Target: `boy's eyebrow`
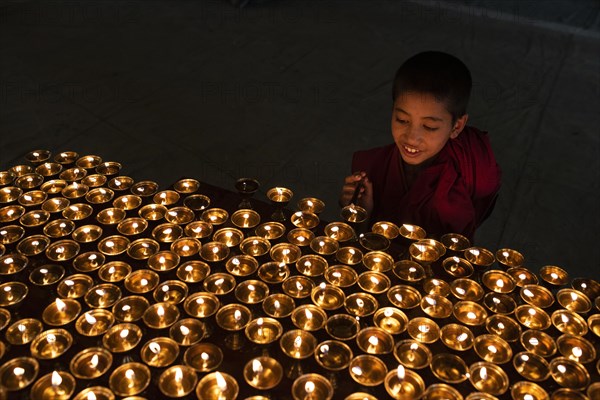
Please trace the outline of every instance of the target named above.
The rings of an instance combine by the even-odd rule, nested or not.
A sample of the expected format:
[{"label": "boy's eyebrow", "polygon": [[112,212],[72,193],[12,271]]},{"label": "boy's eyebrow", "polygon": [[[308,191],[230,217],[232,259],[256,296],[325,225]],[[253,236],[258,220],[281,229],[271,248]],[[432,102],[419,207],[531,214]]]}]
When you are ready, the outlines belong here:
[{"label": "boy's eyebrow", "polygon": [[[427,119],[438,122],[443,121],[443,119],[438,117],[430,116],[425,116],[427,117],[423,117],[423,119]],[[411,115],[400,107],[395,107],[395,110],[400,112],[404,114]]]}]

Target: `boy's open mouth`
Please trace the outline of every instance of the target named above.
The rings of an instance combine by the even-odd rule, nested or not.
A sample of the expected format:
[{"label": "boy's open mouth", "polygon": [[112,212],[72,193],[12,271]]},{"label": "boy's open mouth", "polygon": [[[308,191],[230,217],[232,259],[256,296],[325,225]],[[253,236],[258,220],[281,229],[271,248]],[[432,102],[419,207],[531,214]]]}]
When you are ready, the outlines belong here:
[{"label": "boy's open mouth", "polygon": [[419,150],[409,146],[403,145],[404,150],[410,154],[415,154],[419,153]]}]

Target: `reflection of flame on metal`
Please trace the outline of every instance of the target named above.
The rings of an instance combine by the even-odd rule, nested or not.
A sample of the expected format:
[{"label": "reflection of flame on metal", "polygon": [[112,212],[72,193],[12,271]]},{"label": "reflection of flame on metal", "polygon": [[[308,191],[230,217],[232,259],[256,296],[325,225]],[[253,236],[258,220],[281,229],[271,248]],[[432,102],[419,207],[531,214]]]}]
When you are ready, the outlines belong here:
[{"label": "reflection of flame on metal", "polygon": [[61,385],[62,381],[62,377],[60,375],[57,371],[53,371],[51,378],[51,385],[55,387]]}]

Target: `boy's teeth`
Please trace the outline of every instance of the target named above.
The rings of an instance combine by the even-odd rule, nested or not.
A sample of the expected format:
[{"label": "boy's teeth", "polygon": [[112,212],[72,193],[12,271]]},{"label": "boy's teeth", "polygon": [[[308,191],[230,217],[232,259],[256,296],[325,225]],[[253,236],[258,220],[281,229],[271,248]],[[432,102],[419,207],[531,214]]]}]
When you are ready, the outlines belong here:
[{"label": "boy's teeth", "polygon": [[411,153],[415,153],[419,151],[418,150],[404,146],[407,151]]}]

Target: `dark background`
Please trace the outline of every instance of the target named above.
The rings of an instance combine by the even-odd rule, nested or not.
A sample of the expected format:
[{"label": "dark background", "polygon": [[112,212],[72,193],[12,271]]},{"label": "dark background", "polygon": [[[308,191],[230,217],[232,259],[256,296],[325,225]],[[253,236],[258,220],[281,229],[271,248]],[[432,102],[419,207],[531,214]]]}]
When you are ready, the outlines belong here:
[{"label": "dark background", "polygon": [[4,1],[0,3],[0,171],[23,162],[23,156],[33,149],[71,150],[123,163],[123,174],[157,181],[163,189],[184,175],[232,189],[234,180],[242,175],[258,178],[263,186],[256,197],[263,199],[267,189],[276,185],[290,187],[295,193],[292,203],[309,194],[327,202],[323,219],[338,219],[337,195],[354,151],[390,143],[391,79],[400,62],[417,52],[434,48],[456,54],[470,67],[474,80],[469,123],[489,132],[493,147],[503,171],[503,186],[494,213],[478,232],[476,243],[492,250],[508,246],[524,253],[527,266],[536,271],[543,265],[561,265],[574,276],[600,277],[600,130],[600,14],[598,1],[526,1],[256,0],[239,9],[227,1]]}]

